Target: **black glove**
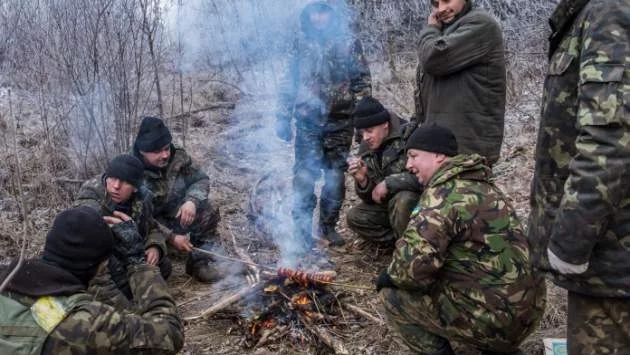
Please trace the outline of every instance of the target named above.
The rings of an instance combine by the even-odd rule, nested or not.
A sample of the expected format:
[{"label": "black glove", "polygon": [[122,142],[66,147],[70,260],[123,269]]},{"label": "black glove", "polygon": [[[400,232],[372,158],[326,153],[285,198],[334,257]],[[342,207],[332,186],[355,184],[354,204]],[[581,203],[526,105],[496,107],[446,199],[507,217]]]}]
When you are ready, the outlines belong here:
[{"label": "black glove", "polygon": [[288,118],[282,117],[278,117],[275,127],[276,135],[281,139],[289,143],[292,139],[293,134],[290,120]]},{"label": "black glove", "polygon": [[396,289],[397,287],[398,286],[394,285],[392,280],[390,276],[387,272],[387,270],[383,270],[380,274],[376,280],[376,291],[378,292],[383,288],[391,288]]},{"label": "black glove", "polygon": [[144,241],[142,237],[139,233],[133,220],[129,220],[127,221],[115,224],[111,228],[113,233],[116,238],[113,253],[126,268],[146,263],[145,256]]}]

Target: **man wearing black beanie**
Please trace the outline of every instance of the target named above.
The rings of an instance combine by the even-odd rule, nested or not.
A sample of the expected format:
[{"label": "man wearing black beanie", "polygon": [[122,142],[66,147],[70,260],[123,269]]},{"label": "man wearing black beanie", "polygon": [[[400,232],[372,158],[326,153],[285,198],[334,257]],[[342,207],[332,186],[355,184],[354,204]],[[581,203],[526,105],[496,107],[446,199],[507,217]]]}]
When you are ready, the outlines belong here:
[{"label": "man wearing black beanie", "polygon": [[[152,217],[152,193],[143,185],[143,163],[133,155],[121,154],[112,159],[104,174],[100,174],[84,183],[80,188],[75,205],[91,207],[103,216],[113,217],[112,222],[118,224],[117,233],[138,233],[145,242],[145,251],[147,262],[151,265],[158,265],[164,280],[168,278],[172,269],[171,264],[167,257],[166,240],[164,233],[159,229]],[[106,300],[111,292],[108,281],[108,276],[127,297],[131,299],[131,292],[128,281],[127,272],[116,257],[112,256],[108,265],[110,275],[100,275],[93,281],[90,291]],[[126,305],[121,299],[121,307]]]},{"label": "man wearing black beanie", "polygon": [[397,116],[387,111],[379,101],[372,97],[367,97],[360,101],[353,113],[354,126],[363,138],[359,150],[359,157],[349,159],[349,174],[355,179],[355,189],[362,202],[350,209],[347,214],[347,223],[350,229],[366,240],[393,245],[394,241],[401,236],[407,226],[411,212],[417,203],[422,188],[415,176],[405,169],[406,158],[403,134],[406,124]]},{"label": "man wearing black beanie", "polygon": [[425,187],[407,228],[396,244],[391,264],[377,277],[376,286],[384,303],[389,324],[401,334],[404,341],[414,352],[437,355],[455,355],[449,342],[456,341],[470,348],[477,348],[484,354],[523,355],[517,347],[535,329],[544,311],[546,291],[544,281],[530,265],[528,242],[514,211],[503,194],[493,183],[485,158],[478,155],[459,154],[456,138],[449,129],[433,124],[427,124],[417,128],[407,141],[407,168]]},{"label": "man wearing black beanie", "polygon": [[210,190],[210,181],[208,176],[192,159],[184,149],[173,145],[171,133],[162,120],[155,117],[144,117],[141,122],[132,153],[143,162],[144,176],[147,187],[153,194],[153,217],[159,222],[169,244],[179,251],[188,253],[185,272],[201,282],[212,283],[226,276],[227,271],[217,267],[208,256],[198,251],[194,251],[192,247],[208,250],[212,249],[215,241],[218,237],[217,228],[220,217],[218,208],[211,203],[208,197]]},{"label": "man wearing black beanie", "polygon": [[[42,258],[27,259],[20,267],[16,259],[8,268],[0,268],[0,280],[5,280],[17,266],[17,271],[0,295],[0,354],[96,354],[147,353],[175,354],[183,347],[183,326],[177,315],[176,306],[157,268],[145,263],[142,239],[137,235],[115,236],[101,216],[90,207],[80,206],[61,212],[55,219],[47,237]],[[127,268],[138,312],[117,310],[108,303],[95,300],[86,291],[86,287],[98,270],[104,268],[111,253],[115,255]]]}]

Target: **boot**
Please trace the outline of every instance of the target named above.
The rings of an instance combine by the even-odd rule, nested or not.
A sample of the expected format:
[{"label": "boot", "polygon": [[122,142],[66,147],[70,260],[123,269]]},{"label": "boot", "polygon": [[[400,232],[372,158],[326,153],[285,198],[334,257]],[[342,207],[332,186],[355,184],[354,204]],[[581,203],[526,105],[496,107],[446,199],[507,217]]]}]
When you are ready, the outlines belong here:
[{"label": "boot", "polygon": [[486,350],[482,350],[482,355],[524,355],[524,353],[519,349],[515,350],[517,351],[507,352],[498,352]]},{"label": "boot", "polygon": [[442,348],[441,348],[435,352],[429,353],[426,355],[456,355],[456,354],[453,350],[449,342],[447,340],[445,344]]},{"label": "boot", "polygon": [[211,264],[210,266],[211,260],[209,259],[195,259],[189,255],[186,261],[186,265],[185,272],[199,282],[206,283],[213,283],[218,281],[223,277]]},{"label": "boot", "polygon": [[339,247],[345,245],[345,240],[339,235],[335,229],[334,225],[320,225],[320,237],[326,239],[329,243],[330,246],[335,247]]}]

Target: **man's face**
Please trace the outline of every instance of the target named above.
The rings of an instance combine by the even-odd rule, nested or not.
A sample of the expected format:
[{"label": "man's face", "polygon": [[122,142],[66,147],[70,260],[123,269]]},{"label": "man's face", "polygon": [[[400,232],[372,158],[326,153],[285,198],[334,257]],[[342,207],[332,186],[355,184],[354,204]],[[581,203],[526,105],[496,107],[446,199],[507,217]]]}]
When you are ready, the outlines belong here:
[{"label": "man's face", "polygon": [[379,148],[389,133],[389,123],[385,121],[385,123],[367,128],[362,130],[362,137],[371,150],[375,150]]},{"label": "man's face", "polygon": [[123,203],[129,200],[130,196],[137,190],[134,186],[125,181],[118,178],[112,177],[106,177],[106,188],[108,195],[113,202],[118,203]]},{"label": "man's face", "polygon": [[415,175],[421,184],[426,185],[433,175],[447,158],[445,155],[437,153],[422,151],[424,150],[410,149],[407,152],[407,158],[406,169]]},{"label": "man's face", "polygon": [[156,151],[152,152],[146,152],[140,151],[140,153],[147,164],[157,168],[163,168],[167,166],[170,158],[170,144],[169,144]]},{"label": "man's face", "polygon": [[310,21],[313,27],[318,30],[321,31],[327,28],[330,23],[331,19],[331,13],[328,11],[319,11],[315,12],[312,12],[309,16]]},{"label": "man's face", "polygon": [[434,11],[437,10],[437,19],[443,23],[448,24],[452,22],[459,13],[463,10],[467,0],[432,0],[432,4]]}]

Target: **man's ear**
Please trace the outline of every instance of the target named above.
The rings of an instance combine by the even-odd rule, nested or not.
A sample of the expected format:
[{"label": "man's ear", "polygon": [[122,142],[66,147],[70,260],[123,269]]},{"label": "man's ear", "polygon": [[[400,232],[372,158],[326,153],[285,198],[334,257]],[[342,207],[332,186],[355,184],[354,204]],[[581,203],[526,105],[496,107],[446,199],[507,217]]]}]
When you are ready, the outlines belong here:
[{"label": "man's ear", "polygon": [[446,154],[436,153],[436,162],[440,164],[441,164],[448,159],[448,156],[444,155]]}]

